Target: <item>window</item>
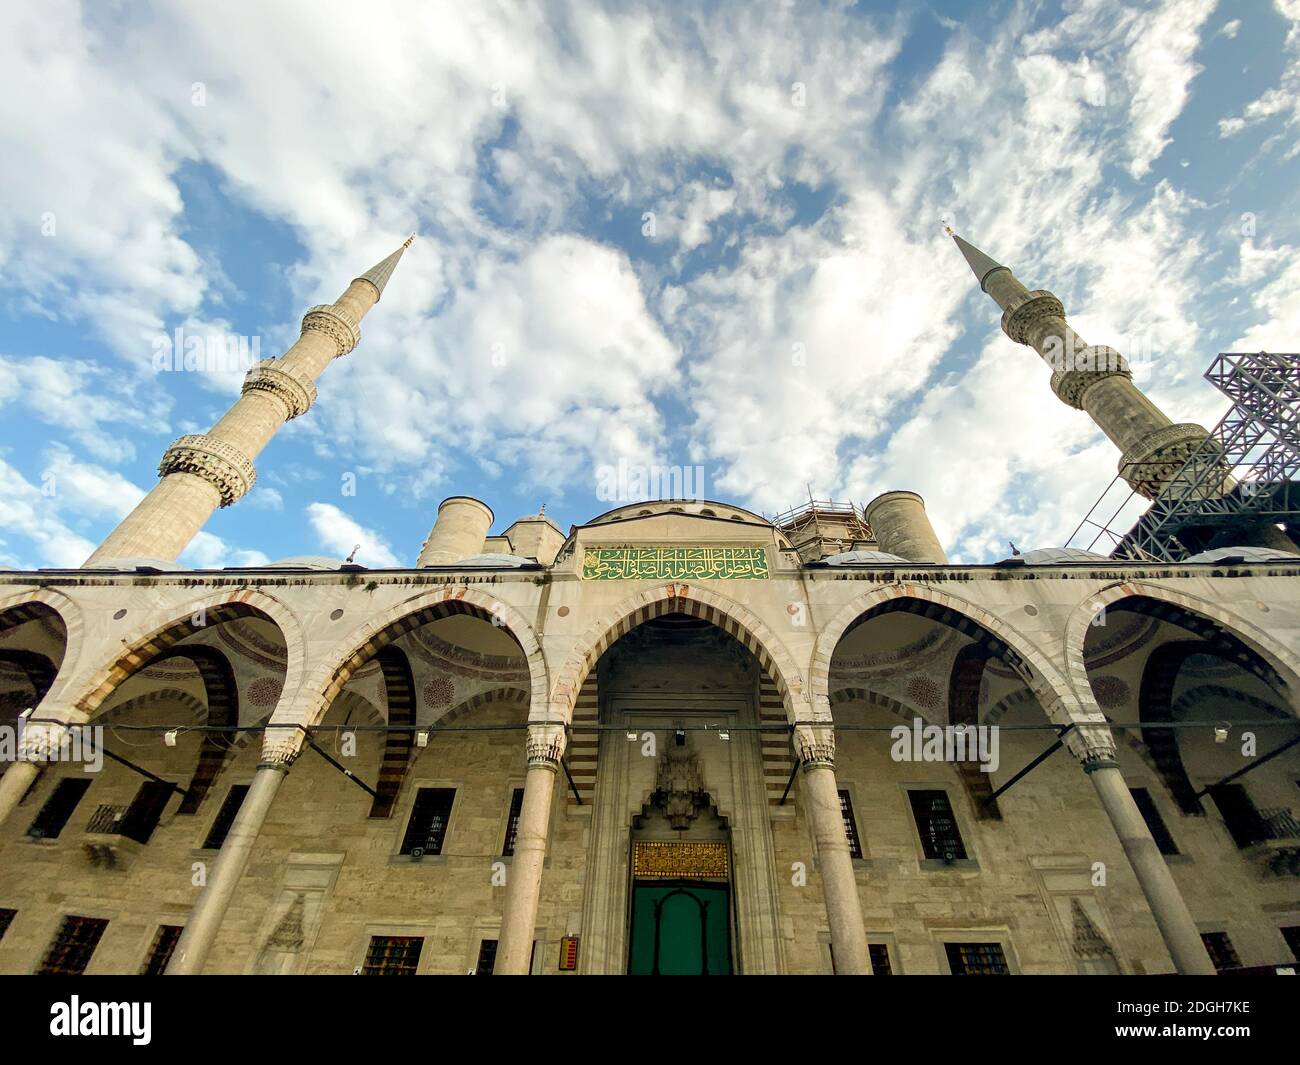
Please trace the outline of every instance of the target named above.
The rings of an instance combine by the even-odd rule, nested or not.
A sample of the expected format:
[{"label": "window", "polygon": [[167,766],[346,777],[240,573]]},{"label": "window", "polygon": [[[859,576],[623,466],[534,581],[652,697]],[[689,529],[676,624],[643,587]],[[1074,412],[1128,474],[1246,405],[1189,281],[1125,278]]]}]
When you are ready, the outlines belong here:
[{"label": "window", "polygon": [[[0,908],[0,938],[2,940],[17,913],[16,909],[4,908]],[[1284,935],[1286,931],[1284,928]]]},{"label": "window", "polygon": [[1241,967],[1241,962],[1226,932],[1215,932],[1201,933],[1201,939],[1217,972],[1227,969]]},{"label": "window", "polygon": [[869,948],[869,958],[873,975],[893,975],[887,944],[879,943],[870,943]]},{"label": "window", "polygon": [[424,937],[406,936],[372,936],[363,969],[363,975],[416,975]]},{"label": "window", "polygon": [[440,854],[445,838],[456,789],[440,788],[421,788],[417,793],[400,852],[417,857]]},{"label": "window", "polygon": [[183,931],[183,926],[160,925],[155,936],[141,973],[147,976],[163,975]]},{"label": "window", "polygon": [[[1300,926],[1288,926],[1280,929],[1281,932],[1292,954],[1293,960],[1300,962]],[[16,911],[6,911],[12,915]]]},{"label": "window", "polygon": [[69,915],[64,919],[38,971],[37,975],[79,975],[83,973],[93,954],[108,923],[106,919]]},{"label": "window", "polygon": [[249,790],[249,785],[232,785],[214,820],[203,845],[203,849],[221,849],[233,825],[235,819]]},{"label": "window", "polygon": [[946,943],[945,947],[951,971],[955,975],[1009,975],[1010,971],[1007,966],[1003,949],[1000,943],[982,943],[964,942],[962,943]]},{"label": "window", "polygon": [[861,844],[854,816],[850,794],[848,790],[839,790],[838,794],[843,821],[851,857],[855,859],[861,859],[863,855]]},{"label": "window", "polygon": [[475,975],[485,976],[493,974],[498,944],[497,940],[484,939],[480,943],[479,953],[475,967]]},{"label": "window", "polygon": [[510,856],[514,854],[516,843],[524,793],[524,789],[520,788],[513,789],[510,807],[507,820],[505,839],[502,851],[502,856]]},{"label": "window", "polygon": [[54,790],[29,827],[27,835],[35,839],[50,838],[57,838],[91,784],[87,778],[74,778],[61,779],[56,785]]},{"label": "window", "polygon": [[[490,939],[482,939],[480,943],[478,956],[473,974],[482,976],[493,975],[498,949],[498,940]],[[529,970],[531,974],[535,962],[537,942],[534,939],[530,954]]]},{"label": "window", "polygon": [[1180,853],[1169,832],[1165,823],[1148,790],[1144,788],[1129,788],[1134,800],[1159,850],[1162,855],[1176,855]]},{"label": "window", "polygon": [[163,781],[147,780],[141,785],[120,824],[120,834],[142,844],[147,843],[158,824],[174,790],[173,784]]},{"label": "window", "polygon": [[1222,784],[1210,789],[1210,793],[1224,820],[1226,828],[1239,848],[1246,848],[1269,838],[1268,828],[1242,785]]},{"label": "window", "polygon": [[940,859],[947,861],[965,859],[967,855],[947,793],[941,790],[918,790],[908,792],[913,814],[921,840],[926,859]]}]

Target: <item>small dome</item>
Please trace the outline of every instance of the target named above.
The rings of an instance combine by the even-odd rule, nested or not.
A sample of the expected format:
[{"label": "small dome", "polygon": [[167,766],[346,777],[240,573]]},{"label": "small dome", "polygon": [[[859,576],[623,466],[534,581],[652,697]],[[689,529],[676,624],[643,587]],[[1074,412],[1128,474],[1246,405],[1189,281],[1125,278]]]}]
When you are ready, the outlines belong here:
[{"label": "small dome", "polygon": [[915,563],[896,555],[879,551],[863,550],[856,550],[829,556],[821,561],[828,565],[864,565],[868,564],[885,565],[911,565]]},{"label": "small dome", "polygon": [[1253,546],[1229,546],[1205,551],[1191,556],[1184,561],[1195,563],[1203,563],[1218,562],[1227,559],[1240,559],[1245,562],[1288,561],[1300,561],[1300,556],[1286,552]]},{"label": "small dome", "polygon": [[164,560],[145,557],[129,557],[125,558],[102,560],[95,563],[86,565],[80,568],[99,570],[134,570],[143,568],[160,570],[166,572],[185,571],[193,569],[174,560]]},{"label": "small dome", "polygon": [[1026,564],[1037,565],[1068,563],[1082,563],[1111,562],[1112,560],[1103,555],[1077,548],[1044,548],[1023,552],[1021,556]]},{"label": "small dome", "polygon": [[340,569],[343,564],[342,560],[335,559],[324,556],[294,556],[269,563],[267,568],[280,568],[321,570],[334,571]]},{"label": "small dome", "polygon": [[534,559],[512,554],[502,553],[481,553],[447,564],[452,567],[479,567],[490,568],[503,567],[518,568],[537,564]]}]

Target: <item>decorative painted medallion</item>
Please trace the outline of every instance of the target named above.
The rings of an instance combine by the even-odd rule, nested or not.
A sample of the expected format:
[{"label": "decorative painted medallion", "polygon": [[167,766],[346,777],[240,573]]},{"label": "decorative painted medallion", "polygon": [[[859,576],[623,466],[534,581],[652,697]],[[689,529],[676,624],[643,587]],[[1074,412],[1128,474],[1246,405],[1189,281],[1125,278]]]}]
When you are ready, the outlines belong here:
[{"label": "decorative painted medallion", "polygon": [[636,879],[668,879],[728,880],[729,876],[728,846],[721,842],[676,842],[636,841],[633,848],[633,874]]},{"label": "decorative painted medallion", "polygon": [[604,580],[665,579],[706,580],[767,579],[769,575],[765,550],[761,547],[625,547],[625,548],[586,549],[581,576],[585,580]]}]

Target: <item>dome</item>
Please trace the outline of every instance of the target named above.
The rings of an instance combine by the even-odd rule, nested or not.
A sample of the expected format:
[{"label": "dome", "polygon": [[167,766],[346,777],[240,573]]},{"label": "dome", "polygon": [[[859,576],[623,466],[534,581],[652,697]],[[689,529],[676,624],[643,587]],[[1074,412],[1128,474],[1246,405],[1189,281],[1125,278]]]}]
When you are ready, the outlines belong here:
[{"label": "dome", "polygon": [[538,564],[535,560],[518,555],[503,553],[479,553],[449,564],[452,567],[476,567],[493,568],[500,567],[519,568]]},{"label": "dome", "polygon": [[1230,546],[1204,551],[1189,557],[1184,561],[1194,563],[1203,563],[1220,562],[1229,559],[1248,562],[1285,561],[1300,561],[1300,556],[1286,552],[1253,546]]},{"label": "dome", "polygon": [[821,561],[828,565],[911,565],[916,564],[897,555],[878,551],[864,550],[856,550],[829,556]]},{"label": "dome", "polygon": [[83,569],[104,570],[122,570],[153,569],[166,572],[185,571],[192,569],[174,560],[166,560],[143,557],[129,557],[125,558],[103,560],[79,567]]},{"label": "dome", "polygon": [[294,556],[269,563],[267,568],[305,569],[334,571],[340,569],[344,562],[340,560],[324,556]]},{"label": "dome", "polygon": [[1068,563],[1078,563],[1111,562],[1112,560],[1101,554],[1077,548],[1044,548],[1023,552],[1021,556],[1026,564],[1037,565]]}]

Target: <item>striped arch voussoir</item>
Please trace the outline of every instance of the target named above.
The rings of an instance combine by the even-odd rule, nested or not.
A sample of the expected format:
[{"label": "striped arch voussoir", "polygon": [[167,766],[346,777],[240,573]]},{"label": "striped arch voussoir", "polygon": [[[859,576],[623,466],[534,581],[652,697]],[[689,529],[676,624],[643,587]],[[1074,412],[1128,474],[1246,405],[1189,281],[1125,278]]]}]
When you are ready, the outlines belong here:
[{"label": "striped arch voussoir", "polygon": [[591,626],[583,636],[578,647],[556,674],[551,700],[566,722],[572,721],[574,708],[585,679],[605,651],[623,636],[645,622],[669,614],[685,614],[708,622],[734,638],[755,655],[764,673],[773,680],[781,697],[790,723],[807,718],[802,674],[775,634],[755,615],[740,604],[716,594],[678,584],[630,597]]}]

